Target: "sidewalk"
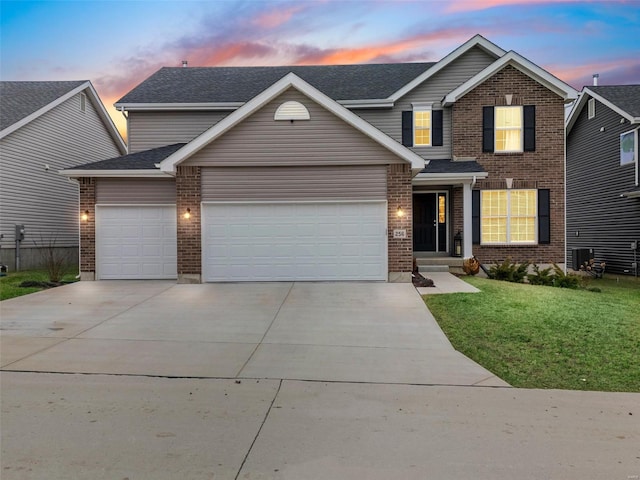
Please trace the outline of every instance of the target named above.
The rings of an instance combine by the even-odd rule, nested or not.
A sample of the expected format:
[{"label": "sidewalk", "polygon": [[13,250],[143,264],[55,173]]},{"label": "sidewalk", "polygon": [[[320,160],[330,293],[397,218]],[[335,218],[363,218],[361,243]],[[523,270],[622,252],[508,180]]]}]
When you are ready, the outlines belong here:
[{"label": "sidewalk", "polygon": [[435,287],[418,287],[417,290],[421,296],[422,295],[456,293],[477,293],[481,291],[448,272],[426,272],[421,275],[434,281]]}]

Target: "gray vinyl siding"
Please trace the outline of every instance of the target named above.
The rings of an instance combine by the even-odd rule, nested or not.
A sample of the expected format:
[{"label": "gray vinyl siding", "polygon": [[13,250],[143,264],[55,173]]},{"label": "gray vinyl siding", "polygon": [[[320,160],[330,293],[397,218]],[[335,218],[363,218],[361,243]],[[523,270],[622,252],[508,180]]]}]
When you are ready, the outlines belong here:
[{"label": "gray vinyl siding", "polygon": [[[183,165],[216,166],[258,166],[301,165],[387,164],[404,162],[400,158],[355,128],[345,122],[295,89],[289,89],[277,98],[273,100],[187,160]],[[306,106],[310,114],[310,120],[288,121],[274,121],[274,114],[277,108],[286,101],[297,101]]]},{"label": "gray vinyl siding", "polygon": [[120,155],[120,151],[88,98],[85,112],[80,112],[80,93],[71,98],[0,140],[0,231],[3,235],[2,248],[14,248],[14,224],[26,225],[26,237],[22,244],[23,249],[55,241],[56,246],[78,246],[78,211],[79,189],[76,183],[59,174],[59,170]]},{"label": "gray vinyl siding", "polygon": [[[402,142],[401,121],[401,112],[413,110],[412,102],[433,102],[433,109],[441,109],[441,101],[450,92],[495,61],[496,59],[477,47],[470,50],[422,84],[418,86],[396,102],[393,109],[365,109],[352,111],[397,141]],[[443,147],[411,147],[412,150],[426,159],[450,159],[452,154],[452,118],[451,107],[443,108]]]},{"label": "gray vinyl siding", "polygon": [[128,125],[128,137],[129,153],[133,153],[176,143],[187,143],[202,133],[228,115],[230,111],[218,111],[206,112],[198,111],[176,112],[134,112],[129,112]]},{"label": "gray vinyl siding", "polygon": [[[594,248],[596,260],[607,262],[606,270],[613,273],[623,273],[627,269],[632,273],[633,252],[630,248],[631,241],[640,240],[640,199],[621,198],[620,194],[635,189],[635,164],[620,165],[620,134],[633,129],[629,122],[621,123],[621,116],[600,103],[596,101],[596,117],[589,121],[586,103],[567,138],[567,236],[568,262],[571,267],[571,252],[573,248]],[[601,132],[601,127],[605,127],[605,131]]]},{"label": "gray vinyl siding", "polygon": [[282,167],[236,167],[202,168],[202,201],[236,201],[294,200],[298,201],[313,200],[385,200],[387,195],[387,178],[386,167],[381,165],[369,166],[304,166]]},{"label": "gray vinyl siding", "polygon": [[174,179],[155,179],[133,178],[105,178],[96,180],[96,203],[101,204],[141,204],[145,205],[156,204],[176,204],[176,191]]}]

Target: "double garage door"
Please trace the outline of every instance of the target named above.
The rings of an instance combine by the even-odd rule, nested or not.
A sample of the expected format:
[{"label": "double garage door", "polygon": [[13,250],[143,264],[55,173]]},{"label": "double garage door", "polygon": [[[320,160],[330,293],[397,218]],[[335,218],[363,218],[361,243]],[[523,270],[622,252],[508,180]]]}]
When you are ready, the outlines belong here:
[{"label": "double garage door", "polygon": [[[203,203],[202,208],[202,256],[203,282],[225,281],[387,280],[386,201],[356,202],[331,202],[309,202]],[[96,249],[97,275],[99,279],[147,279],[176,278],[176,210],[174,206],[100,206],[97,213]]]}]

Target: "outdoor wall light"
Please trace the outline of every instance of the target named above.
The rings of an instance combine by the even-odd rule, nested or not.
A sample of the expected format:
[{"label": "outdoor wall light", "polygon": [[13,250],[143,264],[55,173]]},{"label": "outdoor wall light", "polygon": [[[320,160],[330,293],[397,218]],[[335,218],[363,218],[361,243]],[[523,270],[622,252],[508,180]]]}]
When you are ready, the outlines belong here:
[{"label": "outdoor wall light", "polygon": [[398,206],[397,209],[396,213],[397,217],[401,218],[405,216],[405,212],[401,206]]},{"label": "outdoor wall light", "polygon": [[183,218],[187,220],[190,219],[191,215],[190,207],[189,209],[188,207],[183,215]]},{"label": "outdoor wall light", "polygon": [[88,221],[89,215],[89,210],[85,210],[81,215],[81,220],[85,222]]}]

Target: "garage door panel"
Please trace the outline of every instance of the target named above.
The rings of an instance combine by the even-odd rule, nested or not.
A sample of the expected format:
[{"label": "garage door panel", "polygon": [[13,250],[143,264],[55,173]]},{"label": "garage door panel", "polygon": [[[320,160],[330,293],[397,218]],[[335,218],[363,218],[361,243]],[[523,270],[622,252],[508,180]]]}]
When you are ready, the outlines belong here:
[{"label": "garage door panel", "polygon": [[97,278],[102,279],[173,279],[177,277],[176,208],[171,206],[97,206],[96,248]]},{"label": "garage door panel", "polygon": [[331,280],[386,280],[387,275],[386,252],[386,202],[338,203],[283,203],[243,204],[203,204],[203,277],[205,281]]}]

